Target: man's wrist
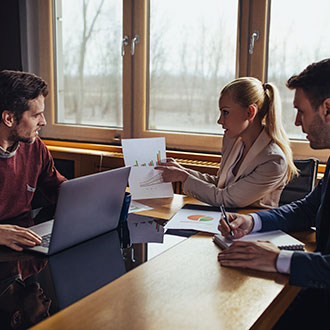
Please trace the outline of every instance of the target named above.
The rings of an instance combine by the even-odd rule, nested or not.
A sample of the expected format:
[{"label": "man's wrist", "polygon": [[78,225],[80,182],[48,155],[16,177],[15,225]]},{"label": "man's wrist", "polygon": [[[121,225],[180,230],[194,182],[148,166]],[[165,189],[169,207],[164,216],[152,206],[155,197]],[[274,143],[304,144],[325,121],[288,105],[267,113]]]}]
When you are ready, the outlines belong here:
[{"label": "man's wrist", "polygon": [[291,262],[292,256],[294,252],[295,251],[285,250],[281,250],[277,258],[276,264],[276,268],[278,272],[285,274],[290,274]]},{"label": "man's wrist", "polygon": [[256,213],[251,213],[249,214],[252,218],[253,222],[252,228],[250,232],[256,232],[261,230],[262,228],[262,222],[260,216]]}]

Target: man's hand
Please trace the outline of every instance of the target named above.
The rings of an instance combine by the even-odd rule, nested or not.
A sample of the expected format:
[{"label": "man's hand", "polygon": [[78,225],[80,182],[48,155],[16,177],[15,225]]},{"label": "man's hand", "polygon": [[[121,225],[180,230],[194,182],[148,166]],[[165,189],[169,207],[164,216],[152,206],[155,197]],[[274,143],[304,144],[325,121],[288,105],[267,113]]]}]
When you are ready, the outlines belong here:
[{"label": "man's hand", "polygon": [[4,245],[17,251],[21,251],[24,249],[19,245],[34,246],[41,243],[41,237],[32,231],[26,228],[21,227],[14,225],[0,225],[0,245]]},{"label": "man's hand", "polygon": [[[236,238],[240,238],[244,236],[250,232],[253,229],[254,223],[252,216],[243,214],[233,213],[226,212],[230,226],[234,234],[235,239]],[[223,218],[221,218],[219,224],[218,228],[222,235],[226,237],[231,238],[229,226],[226,223]]]},{"label": "man's hand", "polygon": [[277,272],[276,264],[277,258],[280,252],[280,249],[272,243],[268,241],[249,242],[247,241],[235,241],[228,249],[224,250],[218,254],[218,260],[222,266],[238,267],[258,270],[270,272]]}]

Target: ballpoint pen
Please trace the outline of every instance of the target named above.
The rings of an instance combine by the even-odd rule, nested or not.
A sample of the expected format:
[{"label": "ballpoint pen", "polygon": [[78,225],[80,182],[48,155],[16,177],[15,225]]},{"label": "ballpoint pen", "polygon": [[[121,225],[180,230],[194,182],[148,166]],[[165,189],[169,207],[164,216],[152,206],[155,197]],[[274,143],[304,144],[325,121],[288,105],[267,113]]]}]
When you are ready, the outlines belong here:
[{"label": "ballpoint pen", "polygon": [[230,226],[228,218],[225,212],[225,208],[223,204],[220,206],[220,210],[227,225],[229,226],[230,232],[231,237],[234,238],[234,234]]}]

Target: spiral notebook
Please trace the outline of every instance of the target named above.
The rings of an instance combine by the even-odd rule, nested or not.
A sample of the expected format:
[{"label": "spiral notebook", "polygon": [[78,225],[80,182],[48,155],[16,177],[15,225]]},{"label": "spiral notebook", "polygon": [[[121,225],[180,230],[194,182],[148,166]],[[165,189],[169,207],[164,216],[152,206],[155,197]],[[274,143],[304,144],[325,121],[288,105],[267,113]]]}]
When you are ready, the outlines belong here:
[{"label": "spiral notebook", "polygon": [[234,239],[234,240],[226,238],[220,234],[214,235],[213,239],[214,243],[224,249],[228,248],[235,240],[246,241],[260,241],[258,240],[266,241],[270,241],[281,249],[290,250],[304,250],[304,243],[298,240],[286,233],[280,230],[274,230],[276,231],[260,232],[252,233],[245,236],[239,239]]}]

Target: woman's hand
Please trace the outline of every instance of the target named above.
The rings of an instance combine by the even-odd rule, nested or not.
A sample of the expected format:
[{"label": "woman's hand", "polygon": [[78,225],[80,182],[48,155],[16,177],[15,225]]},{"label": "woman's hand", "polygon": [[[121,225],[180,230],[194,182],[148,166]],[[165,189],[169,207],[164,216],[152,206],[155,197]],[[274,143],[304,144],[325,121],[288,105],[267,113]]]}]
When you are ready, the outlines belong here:
[{"label": "woman's hand", "polygon": [[168,166],[177,168],[182,170],[186,170],[186,169],[172,158],[165,158],[167,159],[160,161],[162,162],[158,164],[161,166]]},{"label": "woman's hand", "polygon": [[168,158],[163,162],[159,164],[154,169],[162,171],[162,178],[164,182],[185,182],[185,181],[189,175],[189,174],[184,167],[179,164],[172,158]]}]

